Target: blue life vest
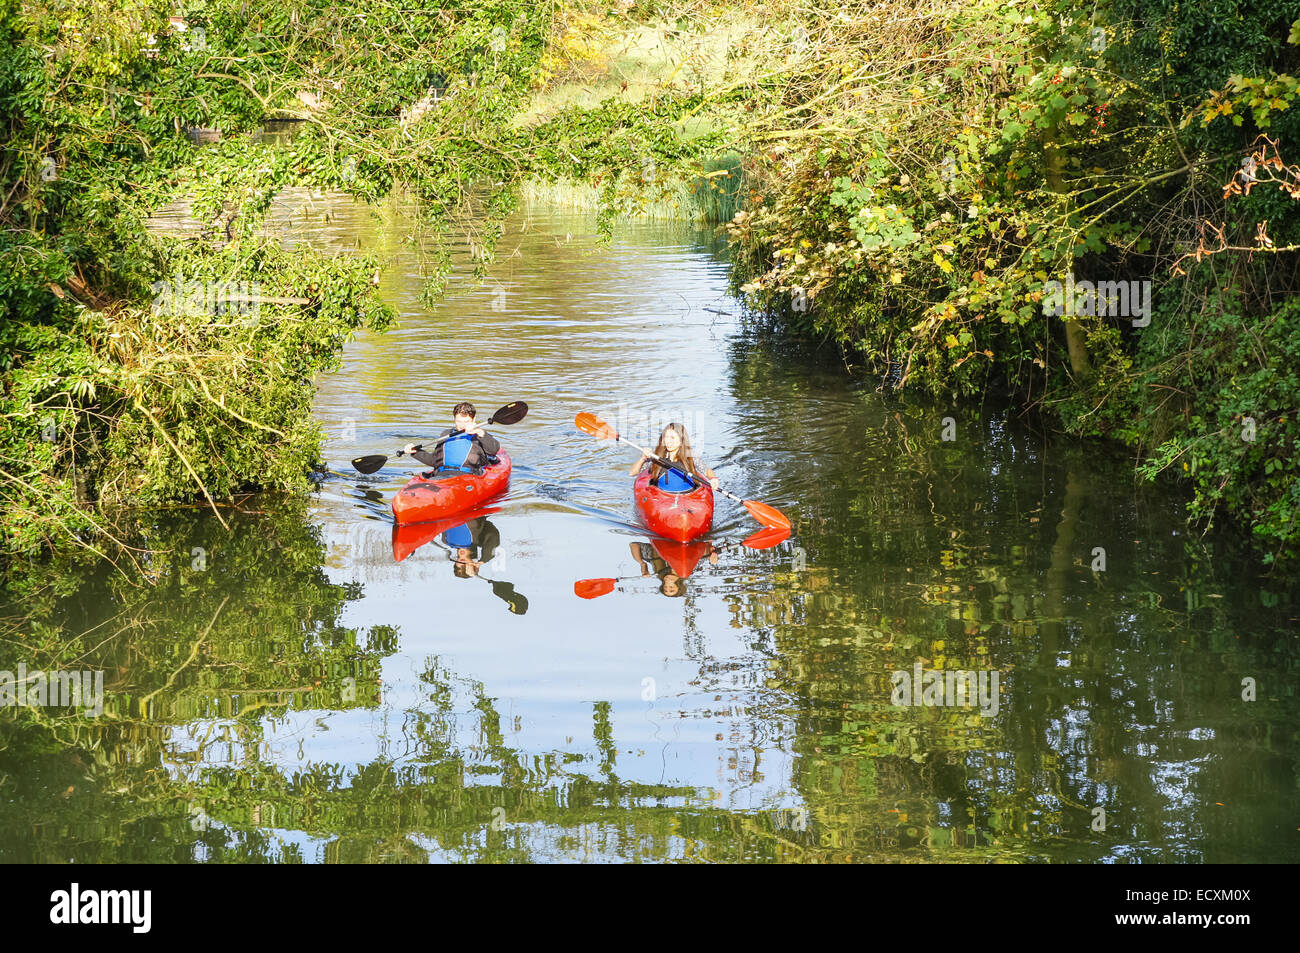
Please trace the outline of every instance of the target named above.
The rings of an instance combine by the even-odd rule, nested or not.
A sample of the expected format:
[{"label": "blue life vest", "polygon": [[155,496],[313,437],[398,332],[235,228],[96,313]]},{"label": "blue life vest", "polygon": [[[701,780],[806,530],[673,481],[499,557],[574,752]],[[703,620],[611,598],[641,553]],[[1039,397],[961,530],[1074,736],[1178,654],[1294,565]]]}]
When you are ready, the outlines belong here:
[{"label": "blue life vest", "polygon": [[460,524],[445,531],[444,535],[444,539],[448,545],[457,548],[470,548],[473,544],[472,532],[467,524]]},{"label": "blue life vest", "polygon": [[472,447],[473,435],[467,433],[463,433],[447,440],[443,446],[443,459],[442,470],[455,470],[466,473],[473,472],[473,468],[466,466],[465,462]]},{"label": "blue life vest", "polygon": [[676,493],[687,492],[694,489],[695,485],[675,470],[666,470],[659,479],[658,486],[663,491]]}]

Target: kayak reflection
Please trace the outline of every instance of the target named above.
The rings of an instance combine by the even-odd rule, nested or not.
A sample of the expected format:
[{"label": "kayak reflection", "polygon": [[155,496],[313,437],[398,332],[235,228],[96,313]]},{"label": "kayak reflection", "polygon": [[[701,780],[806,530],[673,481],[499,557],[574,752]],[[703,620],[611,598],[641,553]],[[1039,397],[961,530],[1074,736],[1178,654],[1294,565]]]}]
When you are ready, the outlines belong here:
[{"label": "kayak reflection", "polygon": [[[701,559],[707,556],[711,565],[717,565],[720,551],[737,544],[726,540],[716,545],[707,541],[678,542],[659,538],[648,542],[636,541],[630,543],[631,554],[641,569],[641,576],[595,578],[578,580],[574,585],[574,594],[581,598],[594,599],[614,591],[618,582],[655,575],[660,581],[660,592],[671,597],[683,596],[686,591],[685,581],[697,567]],[[785,541],[792,534],[788,528],[766,528],[752,534],[739,544],[746,548],[756,550],[772,549]]]},{"label": "kayak reflection", "polygon": [[453,563],[453,575],[460,579],[481,578],[489,582],[495,595],[506,603],[512,613],[523,616],[529,607],[527,598],[514,590],[513,584],[481,575],[481,568],[493,559],[500,544],[500,532],[486,516],[499,512],[500,507],[490,507],[461,513],[431,522],[394,526],[392,536],[394,560],[400,562],[424,545],[435,541],[448,552]]},{"label": "kayak reflection", "polygon": [[653,538],[650,542],[633,541],[629,546],[632,555],[640,567],[643,578],[652,574],[660,579],[660,593],[670,597],[680,597],[686,594],[685,581],[694,571],[701,559],[707,556],[711,564],[716,565],[718,561],[718,549],[709,541],[679,542]]}]

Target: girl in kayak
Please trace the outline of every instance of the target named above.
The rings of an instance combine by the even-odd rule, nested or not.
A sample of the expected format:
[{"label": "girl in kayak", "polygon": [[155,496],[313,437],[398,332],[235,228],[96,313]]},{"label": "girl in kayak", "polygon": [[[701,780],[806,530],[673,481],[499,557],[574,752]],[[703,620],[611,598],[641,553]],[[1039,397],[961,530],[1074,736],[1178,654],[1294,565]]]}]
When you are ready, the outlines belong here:
[{"label": "girl in kayak", "polygon": [[[716,490],[720,484],[711,468],[700,466],[692,452],[685,427],[677,423],[669,423],[662,432],[654,455],[670,460],[682,470],[708,483]],[[652,469],[651,484],[667,492],[687,492],[695,486],[676,473],[651,460],[644,454],[628,472],[633,475],[639,474],[649,462]]]},{"label": "girl in kayak", "polygon": [[415,450],[415,445],[406,445],[404,452],[438,472],[456,471],[468,473],[481,473],[483,468],[491,463],[500,448],[500,442],[475,424],[476,410],[470,402],[462,402],[457,404],[453,410],[454,427],[443,431],[438,438],[457,435],[454,439],[449,440],[430,451]]}]

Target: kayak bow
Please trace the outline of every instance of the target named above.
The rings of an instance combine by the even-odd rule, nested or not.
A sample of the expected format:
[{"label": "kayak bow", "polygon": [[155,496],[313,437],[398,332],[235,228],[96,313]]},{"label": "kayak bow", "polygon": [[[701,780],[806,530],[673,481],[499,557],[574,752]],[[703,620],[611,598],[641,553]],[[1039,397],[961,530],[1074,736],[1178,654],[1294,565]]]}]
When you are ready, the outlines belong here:
[{"label": "kayak bow", "polygon": [[687,542],[707,532],[712,523],[714,507],[714,495],[710,485],[701,482],[695,489],[688,492],[675,493],[662,490],[650,484],[650,472],[644,472],[637,477],[634,484],[634,496],[636,508],[647,528],[658,535],[681,542]]}]

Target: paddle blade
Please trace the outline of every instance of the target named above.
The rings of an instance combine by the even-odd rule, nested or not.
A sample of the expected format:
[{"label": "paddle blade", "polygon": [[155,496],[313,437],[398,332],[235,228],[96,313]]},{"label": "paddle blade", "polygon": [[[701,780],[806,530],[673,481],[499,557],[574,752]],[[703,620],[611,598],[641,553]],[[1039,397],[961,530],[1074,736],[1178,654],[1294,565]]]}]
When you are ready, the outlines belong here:
[{"label": "paddle blade", "polygon": [[610,425],[590,413],[582,412],[575,417],[575,425],[582,431],[598,439],[617,439],[618,434]]},{"label": "paddle blade", "polygon": [[788,528],[766,528],[757,531],[742,542],[743,546],[758,550],[773,548],[786,540],[792,534]]},{"label": "paddle blade", "polygon": [[388,457],[383,455],[369,455],[356,458],[352,460],[352,466],[358,471],[363,474],[371,474],[382,468],[387,461]]},{"label": "paddle blade", "polygon": [[508,425],[516,423],[523,419],[528,411],[528,405],[522,401],[514,401],[497,410],[488,420],[488,424],[503,424]]},{"label": "paddle blade", "polygon": [[495,595],[507,603],[509,609],[513,614],[522,615],[526,613],[529,604],[527,598],[514,590],[513,584],[502,581],[492,581],[491,586]]},{"label": "paddle blade", "polygon": [[597,578],[576,581],[574,585],[574,591],[577,596],[586,599],[593,599],[613,591],[617,580],[613,578]]},{"label": "paddle blade", "polygon": [[791,524],[788,518],[777,509],[767,504],[757,501],[747,500],[742,502],[747,511],[757,520],[768,528],[791,530]]}]

